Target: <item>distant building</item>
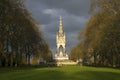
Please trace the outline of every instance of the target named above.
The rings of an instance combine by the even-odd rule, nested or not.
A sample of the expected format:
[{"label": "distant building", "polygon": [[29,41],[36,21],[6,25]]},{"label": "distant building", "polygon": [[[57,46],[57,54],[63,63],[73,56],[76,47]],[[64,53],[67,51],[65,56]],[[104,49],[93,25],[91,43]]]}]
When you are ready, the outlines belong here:
[{"label": "distant building", "polygon": [[63,33],[62,21],[62,17],[60,17],[59,31],[58,32],[56,36],[56,53],[54,57],[55,60],[60,61],[68,60],[69,59],[67,54],[66,51],[66,36],[64,32]]}]

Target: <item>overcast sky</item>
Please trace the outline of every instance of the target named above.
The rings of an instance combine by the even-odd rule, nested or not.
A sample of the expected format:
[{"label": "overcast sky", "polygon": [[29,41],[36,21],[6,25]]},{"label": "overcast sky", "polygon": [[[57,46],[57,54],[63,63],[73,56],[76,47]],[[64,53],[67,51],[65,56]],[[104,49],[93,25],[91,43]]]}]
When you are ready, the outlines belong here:
[{"label": "overcast sky", "polygon": [[65,34],[66,32],[67,42],[67,51],[69,54],[71,47],[72,47],[78,43],[77,36],[78,36],[78,32],[84,28],[86,22],[88,21],[89,17],[88,11],[89,11],[90,0],[26,0],[25,4],[27,8],[30,12],[31,14],[37,21],[44,34],[45,39],[49,42],[50,47],[55,55],[56,49],[56,34],[58,30],[59,26],[59,17],[62,16],[63,18],[63,27]]}]

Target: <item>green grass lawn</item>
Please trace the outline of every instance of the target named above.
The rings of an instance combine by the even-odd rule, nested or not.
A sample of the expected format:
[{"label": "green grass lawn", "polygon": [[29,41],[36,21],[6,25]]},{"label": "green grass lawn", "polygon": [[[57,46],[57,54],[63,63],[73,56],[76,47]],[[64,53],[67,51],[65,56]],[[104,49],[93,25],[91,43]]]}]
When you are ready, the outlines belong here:
[{"label": "green grass lawn", "polygon": [[0,80],[120,80],[120,69],[104,68],[93,67],[77,66],[64,66],[62,67],[54,67],[38,68],[26,68],[28,67],[22,68],[0,68]]}]

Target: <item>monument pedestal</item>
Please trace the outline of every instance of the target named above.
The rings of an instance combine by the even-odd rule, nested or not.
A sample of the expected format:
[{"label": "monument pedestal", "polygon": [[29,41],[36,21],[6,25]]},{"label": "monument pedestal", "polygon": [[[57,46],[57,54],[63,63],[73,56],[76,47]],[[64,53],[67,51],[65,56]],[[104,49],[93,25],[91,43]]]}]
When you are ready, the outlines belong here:
[{"label": "monument pedestal", "polygon": [[64,61],[69,60],[67,53],[66,55],[62,55],[56,54],[54,58],[56,61]]}]

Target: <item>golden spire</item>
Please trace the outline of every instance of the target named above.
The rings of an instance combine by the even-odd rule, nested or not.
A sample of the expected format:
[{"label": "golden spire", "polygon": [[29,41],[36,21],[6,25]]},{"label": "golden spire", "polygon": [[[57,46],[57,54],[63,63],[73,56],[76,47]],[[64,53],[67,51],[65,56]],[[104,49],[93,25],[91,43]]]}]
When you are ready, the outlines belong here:
[{"label": "golden spire", "polygon": [[59,28],[59,34],[63,34],[62,23],[62,17],[60,15],[60,19]]}]

